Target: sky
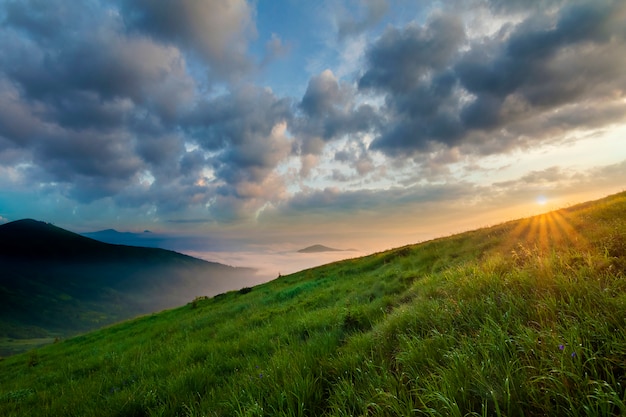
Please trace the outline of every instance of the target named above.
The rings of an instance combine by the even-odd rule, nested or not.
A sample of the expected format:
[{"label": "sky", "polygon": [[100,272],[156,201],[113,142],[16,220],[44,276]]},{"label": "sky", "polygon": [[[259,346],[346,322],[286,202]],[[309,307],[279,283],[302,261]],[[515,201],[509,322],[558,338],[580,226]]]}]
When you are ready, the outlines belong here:
[{"label": "sky", "polygon": [[[267,276],[487,226],[623,191],[626,178],[626,2],[619,0],[452,0],[448,1],[392,0],[178,0],[0,0],[0,223],[26,218],[43,220],[79,233],[111,228],[123,231],[152,231],[173,238],[175,249],[227,264],[260,267]],[[312,244],[357,250],[314,256],[293,253]]]}]

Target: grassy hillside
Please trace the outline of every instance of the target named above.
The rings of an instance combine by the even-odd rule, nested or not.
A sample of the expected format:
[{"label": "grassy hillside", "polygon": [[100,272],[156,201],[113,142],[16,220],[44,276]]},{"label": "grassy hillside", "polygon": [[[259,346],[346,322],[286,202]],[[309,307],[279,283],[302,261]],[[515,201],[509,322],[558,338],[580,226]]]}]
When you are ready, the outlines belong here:
[{"label": "grassy hillside", "polygon": [[439,416],[492,415],[512,416],[533,415],[626,415],[626,192],[605,199],[556,212],[300,272],[253,288],[196,301],[176,309],[134,320],[0,361],[0,416],[307,416],[311,415],[354,416],[430,415]]},{"label": "grassy hillside", "polygon": [[253,271],[204,261],[167,250],[108,244],[84,237],[46,223],[33,220],[22,220],[0,225],[0,355],[21,351],[34,345],[53,341],[57,337],[64,337],[100,327],[104,325],[182,304],[200,294],[215,293],[244,286]]}]

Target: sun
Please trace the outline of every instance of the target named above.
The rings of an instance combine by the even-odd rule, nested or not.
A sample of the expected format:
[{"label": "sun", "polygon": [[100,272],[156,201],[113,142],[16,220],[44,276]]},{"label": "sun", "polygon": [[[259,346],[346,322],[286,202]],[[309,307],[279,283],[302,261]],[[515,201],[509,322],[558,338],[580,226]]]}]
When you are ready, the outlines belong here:
[{"label": "sun", "polygon": [[548,200],[545,196],[541,195],[536,198],[536,203],[543,206],[547,204]]}]

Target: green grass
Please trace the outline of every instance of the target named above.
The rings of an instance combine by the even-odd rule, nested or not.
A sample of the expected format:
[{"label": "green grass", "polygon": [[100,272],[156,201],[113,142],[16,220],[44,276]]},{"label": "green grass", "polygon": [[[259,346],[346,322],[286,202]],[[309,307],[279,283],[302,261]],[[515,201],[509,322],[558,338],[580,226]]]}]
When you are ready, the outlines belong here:
[{"label": "green grass", "polygon": [[5,416],[350,416],[430,415],[435,416],[609,416],[626,414],[626,192],[599,201],[544,215],[333,264],[282,277],[248,291],[231,292],[80,336],[0,361],[0,415]]}]

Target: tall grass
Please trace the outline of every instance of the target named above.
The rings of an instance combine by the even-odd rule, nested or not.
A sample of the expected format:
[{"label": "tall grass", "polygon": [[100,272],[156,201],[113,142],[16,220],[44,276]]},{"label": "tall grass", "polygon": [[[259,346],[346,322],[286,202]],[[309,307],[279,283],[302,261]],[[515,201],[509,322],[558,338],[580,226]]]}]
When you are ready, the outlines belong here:
[{"label": "tall grass", "polygon": [[0,361],[0,416],[85,416],[369,416],[412,415],[451,416],[516,416],[539,415],[589,416],[626,414],[626,194],[622,193],[601,201],[545,215],[334,264],[287,276],[243,292],[231,292],[209,299],[199,299],[177,309],[151,315]]}]

